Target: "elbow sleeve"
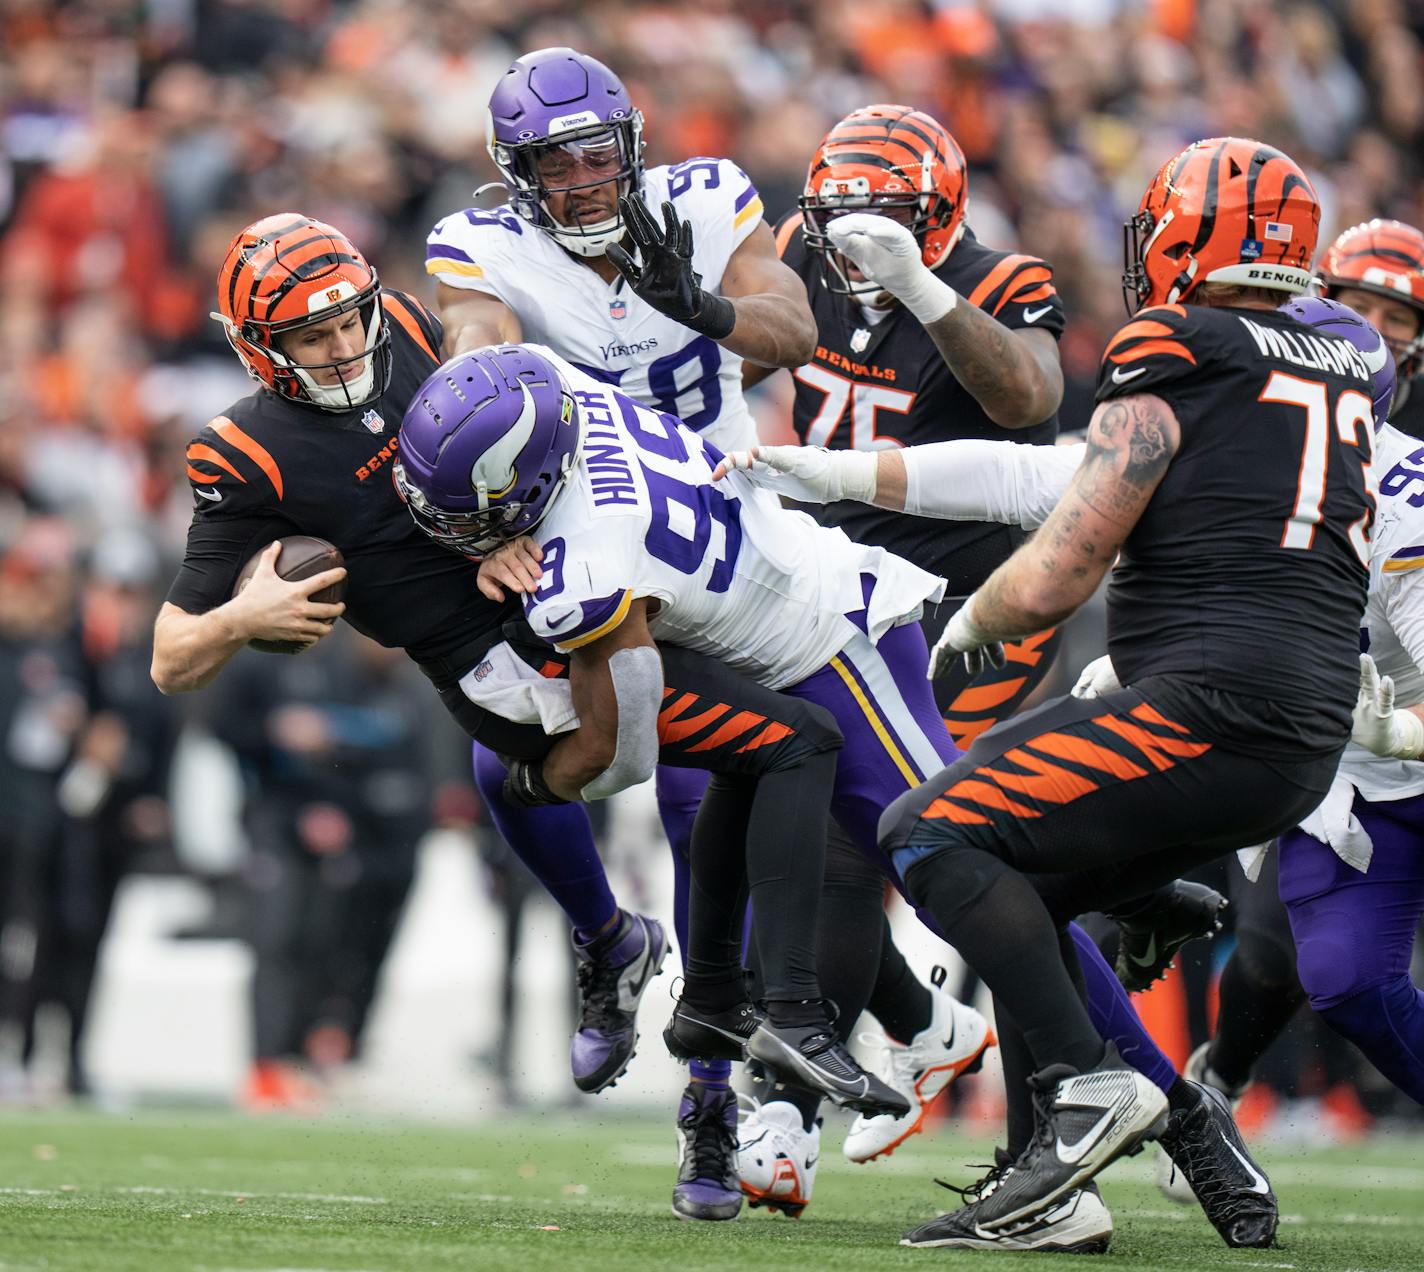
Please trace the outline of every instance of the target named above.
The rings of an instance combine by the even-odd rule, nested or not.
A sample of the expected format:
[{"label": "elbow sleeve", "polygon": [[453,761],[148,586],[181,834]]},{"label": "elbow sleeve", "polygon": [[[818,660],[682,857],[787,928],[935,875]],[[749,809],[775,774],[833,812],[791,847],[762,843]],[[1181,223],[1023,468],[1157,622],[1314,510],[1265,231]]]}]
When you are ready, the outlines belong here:
[{"label": "elbow sleeve", "polygon": [[662,664],[657,650],[649,645],[618,650],[610,657],[608,665],[617,702],[618,724],[614,758],[605,771],[584,786],[580,793],[585,801],[604,798],[651,778],[656,766],[659,748],[657,718],[663,690]]}]

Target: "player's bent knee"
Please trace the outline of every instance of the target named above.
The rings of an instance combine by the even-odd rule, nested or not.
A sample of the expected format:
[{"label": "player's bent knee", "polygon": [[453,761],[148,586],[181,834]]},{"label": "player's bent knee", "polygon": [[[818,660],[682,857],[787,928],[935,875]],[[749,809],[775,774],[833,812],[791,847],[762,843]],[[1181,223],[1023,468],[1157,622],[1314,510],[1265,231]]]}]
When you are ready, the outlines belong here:
[{"label": "player's bent knee", "polygon": [[1300,982],[1308,997],[1312,1009],[1321,1014],[1378,983],[1381,978],[1360,963],[1353,943],[1325,935],[1307,935],[1298,943],[1297,968]]}]

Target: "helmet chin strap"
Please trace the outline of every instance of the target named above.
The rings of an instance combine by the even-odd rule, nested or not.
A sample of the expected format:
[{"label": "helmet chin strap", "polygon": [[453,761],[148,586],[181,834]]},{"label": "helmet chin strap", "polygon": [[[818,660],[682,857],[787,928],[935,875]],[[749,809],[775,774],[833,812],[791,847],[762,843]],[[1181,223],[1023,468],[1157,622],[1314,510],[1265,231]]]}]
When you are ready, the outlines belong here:
[{"label": "helmet chin strap", "polygon": [[310,373],[300,366],[288,363],[288,368],[299,378],[309,399],[316,405],[333,410],[346,410],[362,404],[370,398],[374,387],[375,369],[375,356],[368,356],[364,367],[355,379],[332,385],[320,385]]}]

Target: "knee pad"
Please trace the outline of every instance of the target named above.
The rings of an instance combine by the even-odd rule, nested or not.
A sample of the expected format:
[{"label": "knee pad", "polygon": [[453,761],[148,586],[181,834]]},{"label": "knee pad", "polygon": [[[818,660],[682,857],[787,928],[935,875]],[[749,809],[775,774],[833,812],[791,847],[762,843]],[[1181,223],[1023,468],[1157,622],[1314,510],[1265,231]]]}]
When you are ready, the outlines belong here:
[{"label": "knee pad", "polygon": [[1321,1014],[1335,1005],[1360,993],[1366,986],[1366,977],[1357,963],[1353,942],[1329,931],[1305,933],[1298,943],[1297,966],[1300,982],[1308,997],[1312,1009]]}]

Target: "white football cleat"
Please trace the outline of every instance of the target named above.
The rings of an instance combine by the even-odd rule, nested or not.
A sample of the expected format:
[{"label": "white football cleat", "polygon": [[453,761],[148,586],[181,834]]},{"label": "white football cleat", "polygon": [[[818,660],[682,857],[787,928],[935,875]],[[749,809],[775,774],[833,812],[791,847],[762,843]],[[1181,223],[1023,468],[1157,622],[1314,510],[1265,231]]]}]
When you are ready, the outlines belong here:
[{"label": "white football cleat", "polygon": [[930,1025],[903,1045],[884,1037],[884,1081],[911,1102],[910,1112],[896,1118],[888,1115],[857,1117],[843,1143],[843,1153],[851,1162],[862,1163],[890,1154],[909,1137],[921,1131],[932,1103],[958,1078],[981,1068],[986,1050],[997,1042],[990,1024],[982,1014],[937,987],[943,982],[937,979]]},{"label": "white football cleat", "polygon": [[777,1101],[761,1104],[751,1101],[751,1110],[743,1114],[738,1133],[738,1169],[742,1189],[753,1208],[762,1206],[798,1219],[810,1199],[820,1152],[821,1125],[818,1121],[810,1132],[804,1130],[801,1112],[789,1102]]}]

